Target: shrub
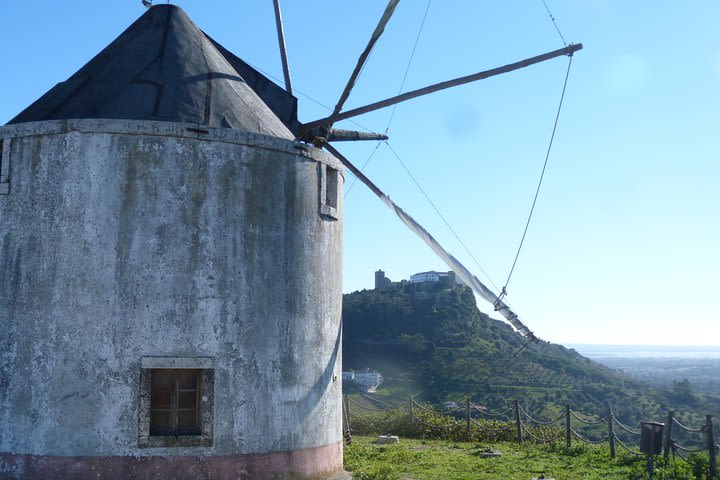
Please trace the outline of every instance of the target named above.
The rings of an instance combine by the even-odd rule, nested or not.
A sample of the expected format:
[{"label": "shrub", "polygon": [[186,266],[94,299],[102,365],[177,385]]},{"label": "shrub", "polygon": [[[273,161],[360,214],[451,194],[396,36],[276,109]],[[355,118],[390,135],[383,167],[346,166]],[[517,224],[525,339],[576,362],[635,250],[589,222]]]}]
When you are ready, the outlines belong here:
[{"label": "shrub", "polygon": [[[430,439],[436,439],[467,442],[492,443],[503,441],[516,441],[517,434],[514,422],[507,422],[481,419],[473,420],[469,434],[465,419],[459,416],[455,417],[439,413],[430,406],[422,405],[414,409],[412,422],[407,408],[395,408],[390,410],[353,413],[351,417],[351,427],[354,434],[365,435],[392,434],[407,438]],[[539,426],[537,427],[528,427],[531,435],[526,435],[524,441],[534,443],[539,440],[558,438],[565,438],[561,428],[550,426]]]},{"label": "shrub", "polygon": [[[679,458],[666,460],[661,456],[657,456],[654,461],[653,480],[704,480],[709,478],[703,471],[701,466],[698,474],[696,474],[694,465]],[[643,456],[636,456],[638,457],[625,458],[624,463],[632,465],[632,469],[629,478],[631,480],[648,480],[651,478],[647,468],[647,458]]]}]

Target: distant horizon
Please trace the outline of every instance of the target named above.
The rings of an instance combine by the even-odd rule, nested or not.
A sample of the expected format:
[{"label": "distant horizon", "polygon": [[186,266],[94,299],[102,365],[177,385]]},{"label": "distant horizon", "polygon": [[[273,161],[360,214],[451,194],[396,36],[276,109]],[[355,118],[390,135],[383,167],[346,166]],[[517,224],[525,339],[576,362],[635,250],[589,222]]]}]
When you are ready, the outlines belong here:
[{"label": "distant horizon", "polygon": [[[540,339],[555,344],[560,345],[580,351],[579,349],[612,347],[623,348],[666,349],[692,349],[696,351],[699,349],[708,349],[712,352],[717,352],[720,357],[720,344],[702,344],[684,343],[680,344],[664,343],[616,343],[602,342],[564,341],[545,338]],[[505,320],[484,309],[482,300],[478,299],[476,294],[478,310],[489,315],[493,319],[504,322]],[[370,285],[362,288],[351,291],[343,291],[343,295],[349,294],[357,291],[372,290],[376,289],[374,285]],[[406,280],[418,273],[431,270],[419,270],[418,272],[409,274],[400,279]],[[372,272],[381,271],[386,272],[381,268],[377,268],[379,269]],[[447,270],[440,269],[436,271],[442,272]],[[585,356],[589,356],[585,353],[581,352]]]},{"label": "distant horizon", "polygon": [[669,344],[649,343],[645,344],[637,343],[609,343],[571,342],[567,342],[563,344],[569,346],[612,347],[646,347],[669,348],[707,348],[720,350],[720,344],[715,345],[709,344]]},{"label": "distant horizon", "polygon": [[599,344],[577,343],[562,344],[568,348],[572,348],[584,356],[591,358],[621,357],[652,358],[671,358],[675,357],[690,358],[720,358],[720,346],[716,345],[668,345],[648,344],[644,345],[638,344]]}]

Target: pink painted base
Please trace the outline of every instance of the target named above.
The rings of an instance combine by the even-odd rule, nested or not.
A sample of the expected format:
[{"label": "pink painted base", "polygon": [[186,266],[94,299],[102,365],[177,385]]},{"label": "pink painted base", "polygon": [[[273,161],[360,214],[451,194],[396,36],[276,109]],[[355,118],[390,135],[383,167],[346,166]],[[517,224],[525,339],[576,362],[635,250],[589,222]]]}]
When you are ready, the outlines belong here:
[{"label": "pink painted base", "polygon": [[0,453],[0,479],[12,478],[29,479],[135,479],[139,480],[170,479],[186,480],[217,479],[249,480],[260,479],[325,479],[342,472],[343,460],[343,447],[341,443],[301,450],[263,454],[250,454],[219,456],[145,456],[129,457],[107,456],[79,457],[61,456],[40,456],[21,454]]}]

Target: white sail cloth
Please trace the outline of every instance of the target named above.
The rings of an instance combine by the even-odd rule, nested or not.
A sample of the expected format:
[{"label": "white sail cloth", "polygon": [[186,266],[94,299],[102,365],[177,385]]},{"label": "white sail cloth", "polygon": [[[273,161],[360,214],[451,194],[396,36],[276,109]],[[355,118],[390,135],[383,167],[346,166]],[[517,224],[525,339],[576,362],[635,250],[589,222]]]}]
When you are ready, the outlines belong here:
[{"label": "white sail cloth", "polygon": [[331,153],[375,194],[382,200],[384,204],[394,212],[406,226],[423,240],[446,264],[463,282],[484,299],[494,305],[495,311],[499,312],[520,334],[536,343],[540,340],[521,322],[516,314],[493,292],[481,282],[470,271],[448,252],[419,224],[408,214],[396,204],[342,154],[327,142],[323,142],[323,146]]},{"label": "white sail cloth", "polygon": [[534,342],[540,341],[519,319],[517,315],[493,292],[481,282],[470,271],[448,252],[419,224],[407,213],[382,192],[378,190],[375,194],[381,193],[380,197],[384,204],[394,212],[406,226],[422,239],[447,265],[460,279],[482,298],[494,305],[496,311],[500,312],[505,319],[521,334]]}]

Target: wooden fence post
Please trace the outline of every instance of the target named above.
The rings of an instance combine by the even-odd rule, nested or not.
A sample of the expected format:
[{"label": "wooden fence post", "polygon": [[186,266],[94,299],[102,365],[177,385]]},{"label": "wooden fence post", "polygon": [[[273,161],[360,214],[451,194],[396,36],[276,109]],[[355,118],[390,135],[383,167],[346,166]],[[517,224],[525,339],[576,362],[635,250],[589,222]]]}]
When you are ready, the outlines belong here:
[{"label": "wooden fence post", "polygon": [[349,395],[346,395],[345,398],[347,420],[347,422],[348,429],[351,429],[351,412],[349,399]]},{"label": "wooden fence post", "polygon": [[668,413],[665,428],[665,436],[663,446],[663,455],[665,459],[669,459],[669,454],[672,447],[672,430],[674,414],[674,410],[669,410]]},{"label": "wooden fence post", "polygon": [[471,433],[471,402],[470,398],[467,398],[466,407],[466,430],[469,440]]},{"label": "wooden fence post", "polygon": [[523,440],[522,435],[522,429],[520,417],[520,410],[519,401],[515,400],[514,408],[516,424],[517,432],[518,443],[520,443],[521,444]]},{"label": "wooden fence post", "polygon": [[571,447],[571,416],[570,418],[571,413],[570,404],[565,404],[565,416],[566,438],[566,447],[569,448]]},{"label": "wooden fence post", "polygon": [[612,410],[610,406],[608,406],[607,411],[608,438],[610,450],[610,455],[613,459],[616,457],[615,440],[613,425],[613,415]]},{"label": "wooden fence post", "polygon": [[710,478],[713,479],[717,478],[717,465],[716,450],[713,427],[713,421],[711,415],[706,415],[706,427],[707,445],[709,456]]},{"label": "wooden fence post", "polygon": [[348,430],[347,421],[347,415],[345,397],[343,394],[341,406],[342,404],[342,430],[343,436],[346,440],[346,434]]},{"label": "wooden fence post", "polygon": [[410,425],[412,426],[414,423],[414,401],[412,395],[410,395],[409,402],[409,413]]},{"label": "wooden fence post", "polygon": [[343,435],[345,440],[348,445],[352,443],[352,435],[351,430],[350,415],[349,396],[345,395],[343,399],[343,416],[344,430]]}]

